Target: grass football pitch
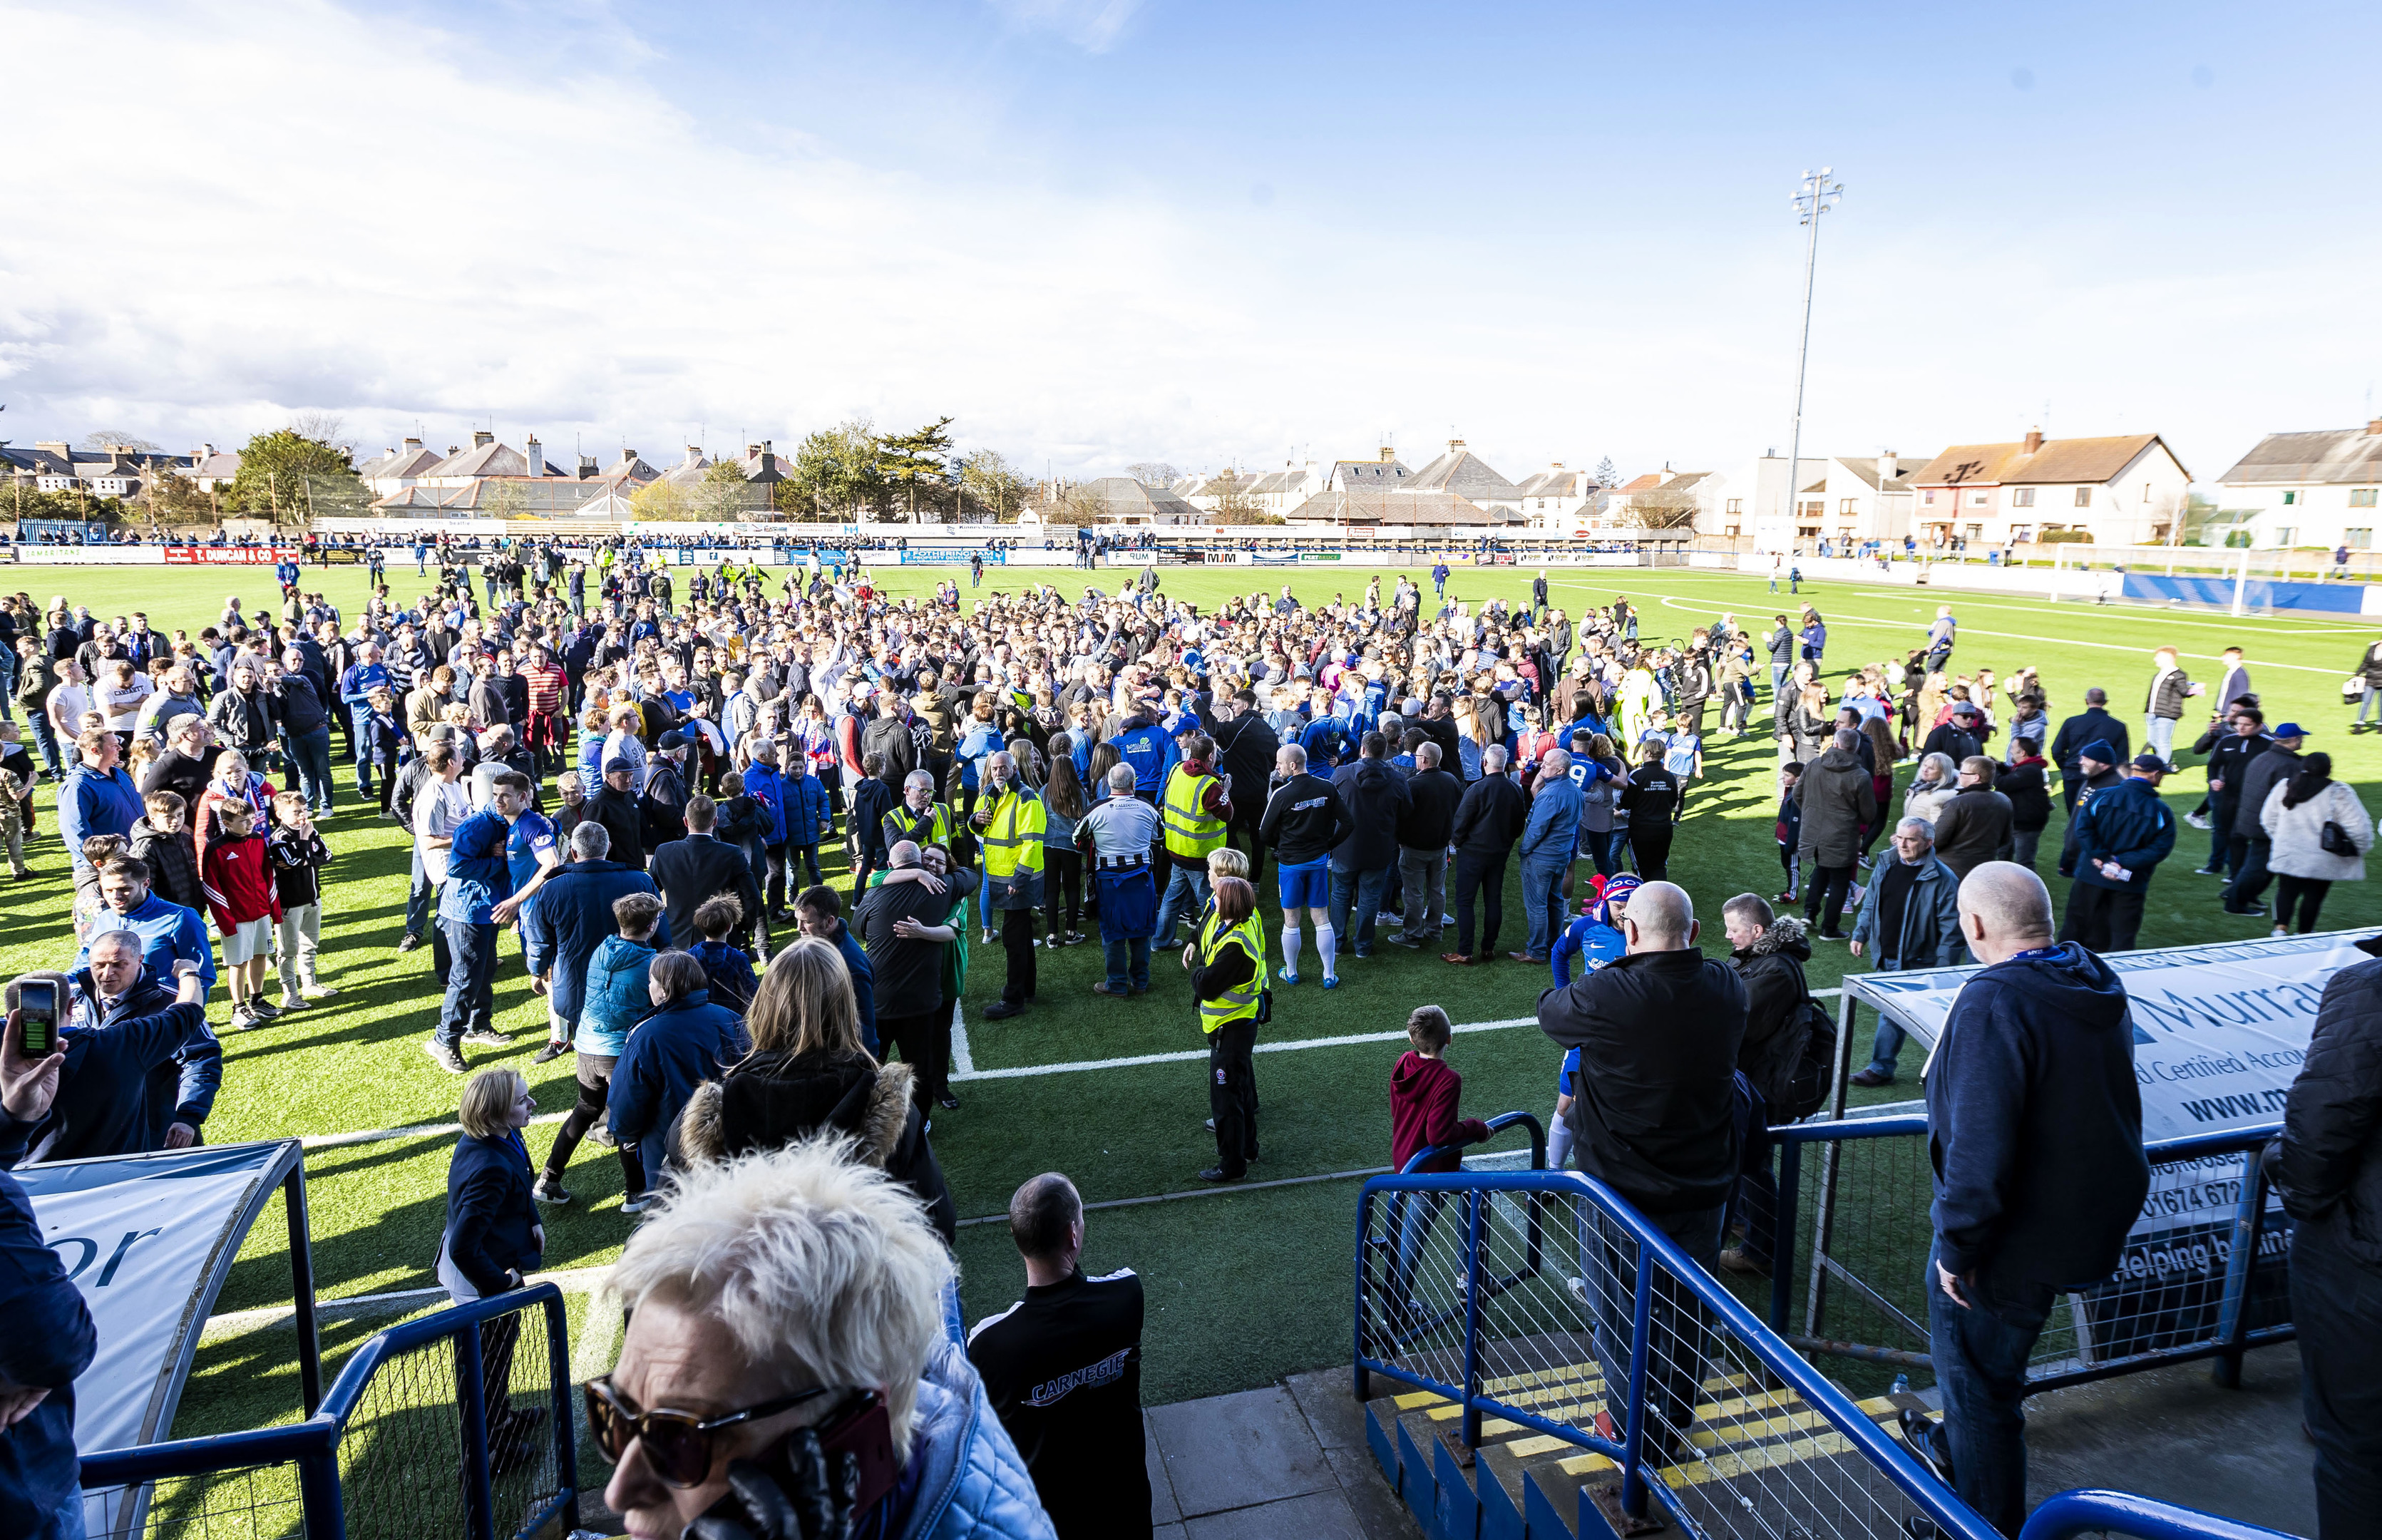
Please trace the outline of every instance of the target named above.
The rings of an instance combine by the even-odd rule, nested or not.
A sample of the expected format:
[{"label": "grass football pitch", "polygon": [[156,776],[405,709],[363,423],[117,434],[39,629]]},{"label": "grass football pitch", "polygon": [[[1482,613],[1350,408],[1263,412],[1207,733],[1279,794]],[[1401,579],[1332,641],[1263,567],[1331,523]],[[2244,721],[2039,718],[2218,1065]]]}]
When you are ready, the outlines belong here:
[{"label": "grass football pitch", "polygon": [[[1348,1357],[1355,1176],[1389,1160],[1387,1080],[1408,1010],[1437,1001],[1460,1026],[1450,1060],[1463,1073],[1466,1113],[1552,1112],[1555,1053],[1529,1021],[1547,970],[1509,962],[1463,971],[1384,945],[1364,961],[1342,952],[1343,987],[1322,992],[1309,939],[1305,983],[1279,989],[1264,1042],[1321,1045],[1258,1058],[1263,1158],[1249,1188],[1208,1193],[1193,1175],[1213,1158],[1199,1062],[1113,1063],[1200,1049],[1188,988],[1171,956],[1155,960],[1152,992],[1126,1003],[1096,998],[1097,945],[1040,954],[1039,1002],[1000,1024],[980,1019],[1005,967],[998,947],[972,946],[962,1110],[938,1115],[932,1137],[964,1221],[958,1247],[971,1321],[1016,1299],[1024,1279],[1000,1215],[1017,1183],[1046,1169],[1068,1172],[1092,1204],[1143,1200],[1090,1214],[1087,1269],[1136,1268],[1149,1297],[1145,1396],[1151,1404],[1249,1387]],[[460,1088],[419,1051],[439,1004],[427,949],[399,955],[409,859],[396,826],[362,815],[343,775],[324,918],[324,971],[339,996],[226,1041],[226,1083],[205,1136],[213,1143],[448,1124]],[[2353,618],[2268,621],[1828,582],[1802,586],[1828,621],[1831,683],[1857,661],[1900,658],[1947,598],[1962,623],[1955,671],[2036,665],[2059,717],[2078,708],[2084,687],[2103,684],[2136,735],[2155,646],[2177,646],[2192,675],[2214,684],[2222,647],[2244,646],[2270,721],[2298,719],[2363,795],[2382,766],[2382,743],[2349,735],[2338,686],[2376,628]],[[431,1287],[451,1134],[375,1140],[313,1152],[308,1161],[314,1268],[325,1298]],[[1774,745],[1762,736],[1712,739],[1671,865],[1716,933],[1720,901],[1740,891],[1778,892]],[[38,602],[58,593],[110,617],[144,608],[153,627],[198,630],[237,592],[256,610],[275,608],[270,569],[62,569],[18,573]],[[294,1337],[289,1327],[230,1324],[207,1337],[174,1430],[183,1437],[295,1416]],[[1642,612],[1644,638],[1675,637],[1728,610],[1750,626],[1797,601],[1761,579],[1680,570],[1553,572],[1554,601],[1573,613],[1625,592]],[[71,958],[68,882],[44,787],[32,879],[0,888],[0,965],[16,973]],[[2263,935],[2267,922],[2222,915],[2212,879],[2193,876],[2209,837],[2188,827],[2152,887],[2141,943],[2151,946]],[[629,1229],[609,1153],[586,1146],[569,1175],[579,1203],[546,1215],[548,1269],[593,1268],[615,1257]],[[469,1053],[474,1066],[509,1063],[527,1074],[545,1115],[572,1103],[570,1058],[533,1067],[545,1017],[506,942],[497,1020],[518,1047]],[[1165,569],[1164,591],[1202,603],[1288,582],[1307,603],[1360,596],[1369,569]],[[215,1308],[219,1315],[287,1302],[287,1238],[276,1203],[252,1233]],[[983,592],[1047,580],[1072,596],[1088,582],[1112,591],[1132,571],[990,570]],[[581,1292],[571,1304],[578,1374],[609,1367],[606,1322]],[[1459,571],[1450,591],[1464,599],[1527,599],[1530,571]],[[2327,929],[2382,922],[2382,902],[2366,884],[2340,884],[2323,917]],[[325,1325],[326,1372],[391,1316]],[[307,573],[351,615],[365,598],[360,568]],[[884,567],[879,581],[895,594],[924,594],[953,569]],[[2190,768],[2166,788],[2179,817],[2198,804],[2203,778]],[[1820,942],[1811,983],[1832,987],[1850,958]],[[1510,885],[1503,945],[1519,947],[1525,923]],[[2061,824],[2056,802],[2041,863],[2051,884]],[[391,562],[392,593],[419,593],[410,560]],[[1900,1084],[1864,1100],[1915,1096],[1915,1062]],[[1270,881],[1259,885],[1269,931],[1279,924]],[[529,1133],[537,1156],[553,1135],[550,1118]],[[2177,756],[2201,725],[2196,701]]]}]

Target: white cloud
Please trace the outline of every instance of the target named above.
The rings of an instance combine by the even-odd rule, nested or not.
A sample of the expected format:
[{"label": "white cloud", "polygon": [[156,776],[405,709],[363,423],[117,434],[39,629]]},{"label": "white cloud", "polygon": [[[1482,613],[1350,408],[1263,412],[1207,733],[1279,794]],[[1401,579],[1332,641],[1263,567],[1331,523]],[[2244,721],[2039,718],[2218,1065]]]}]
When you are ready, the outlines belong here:
[{"label": "white cloud", "polygon": [[988,0],[992,8],[1013,26],[1054,32],[1088,53],[1099,54],[1108,51],[1140,6],[1142,0]]},{"label": "white cloud", "polygon": [[[964,440],[1074,474],[1158,457],[1189,467],[1372,453],[1386,432],[1411,464],[1455,435],[1514,476],[1548,462],[1725,468],[1786,437],[1801,247],[1776,198],[1737,209],[1730,192],[1688,185],[1667,219],[1611,219],[1562,206],[1440,209],[1433,190],[1385,185],[1355,218],[1285,171],[1276,203],[1253,216],[1238,173],[1173,193],[1143,187],[1051,190],[1081,167],[1032,166],[992,121],[962,172],[888,170],[811,120],[745,133],[667,97],[645,79],[649,48],[600,13],[543,54],[295,0],[279,7],[13,9],[0,0],[0,24],[19,57],[108,60],[104,105],[82,70],[19,70],[0,95],[0,141],[17,149],[14,211],[0,232],[0,431],[21,441],[117,425],[167,445],[236,442],[307,407],[340,413],[369,451],[423,425],[441,447],[491,414],[509,441],[668,456],[700,425],[714,450],[742,439],[792,440],[850,413],[901,426],[952,413]],[[2264,430],[2355,421],[2373,330],[2339,323],[2337,297],[2363,283],[2362,232],[2278,251],[2178,243],[2101,209],[2032,220],[2011,232],[1872,196],[1833,216],[1824,236],[1805,444],[1851,453],[2018,434],[2049,396],[2055,433],[2164,430],[2195,472],[2213,477]],[[1114,40],[1129,6],[993,0],[1092,48]]]}]

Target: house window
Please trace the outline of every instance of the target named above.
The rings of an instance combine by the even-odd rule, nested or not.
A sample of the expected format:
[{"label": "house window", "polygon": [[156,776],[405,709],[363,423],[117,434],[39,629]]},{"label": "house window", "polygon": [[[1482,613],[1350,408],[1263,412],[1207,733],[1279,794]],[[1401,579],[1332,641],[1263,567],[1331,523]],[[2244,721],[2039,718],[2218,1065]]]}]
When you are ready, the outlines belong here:
[{"label": "house window", "polygon": [[2142,503],[2148,504],[2152,499],[2152,485],[2146,482],[2143,487]]},{"label": "house window", "polygon": [[1970,540],[1977,540],[1982,538],[1983,532],[1983,524],[1970,523],[1965,527],[1965,537]]},{"label": "house window", "polygon": [[2351,508],[2373,508],[2377,506],[2377,492],[2380,488],[2351,488],[2348,495],[2348,506]]},{"label": "house window", "polygon": [[2362,550],[2372,548],[2372,528],[2350,528],[2343,531],[2342,544],[2350,548]]},{"label": "house window", "polygon": [[2014,543],[2026,543],[2031,541],[2032,537],[2032,526],[2024,524],[2015,524],[2009,526],[2009,540]]},{"label": "house window", "polygon": [[2296,491],[2285,491],[2282,495],[2282,505],[2288,507],[2295,505],[2298,495]]},{"label": "house window", "polygon": [[1816,520],[1824,514],[1824,499],[1814,499],[1799,503],[1799,511],[1802,517]]},{"label": "house window", "polygon": [[1731,515],[1741,515],[1743,499],[1732,499],[1726,500],[1725,512]]},{"label": "house window", "polygon": [[1725,526],[1725,537],[1732,539],[1737,538],[1739,534],[1739,526],[1736,524],[1729,524]]},{"label": "house window", "polygon": [[1969,503],[1971,507],[1982,507],[1988,506],[1990,501],[1990,493],[1983,491],[1977,491],[1970,493]]},{"label": "house window", "polygon": [[2074,505],[2079,508],[2089,508],[2092,504],[2091,487],[2080,487],[2075,489]]},{"label": "house window", "polygon": [[1840,499],[1839,508],[1840,516],[1850,517],[1857,513],[1857,499],[1848,498]]},{"label": "house window", "polygon": [[2034,506],[2035,488],[2028,487],[2014,489],[2011,499],[2011,506],[2019,508],[2030,508]]},{"label": "house window", "polygon": [[1933,489],[1924,491],[1923,496],[1923,500],[1926,505],[1934,505],[1936,499],[1936,494]]},{"label": "house window", "polygon": [[2287,548],[2292,545],[2296,532],[2294,526],[2279,526],[2273,531],[2273,544],[2277,547]]}]

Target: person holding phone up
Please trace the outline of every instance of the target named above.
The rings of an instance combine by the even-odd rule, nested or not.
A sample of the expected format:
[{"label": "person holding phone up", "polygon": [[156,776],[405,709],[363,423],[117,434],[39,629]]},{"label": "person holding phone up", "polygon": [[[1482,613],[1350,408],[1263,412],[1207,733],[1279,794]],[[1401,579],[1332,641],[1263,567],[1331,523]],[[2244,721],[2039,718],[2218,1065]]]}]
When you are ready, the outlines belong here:
[{"label": "person holding phone up", "polygon": [[[56,1253],[45,1243],[28,1195],[14,1177],[0,1173],[0,1314],[11,1326],[0,1342],[0,1533],[37,1540],[78,1540],[84,1533],[79,1460],[74,1440],[74,1383],[96,1354],[96,1330],[79,1288],[69,1280]],[[51,1053],[25,1052],[25,1013],[12,1008],[0,1033],[0,1168],[12,1167],[25,1155],[29,1136],[47,1120],[59,1089],[67,1055],[55,1050],[55,1026],[48,1032]]]},{"label": "person holding phone up", "polygon": [[132,930],[100,931],[91,939],[87,966],[64,981],[55,974],[31,976],[8,988],[12,1009],[22,992],[41,983],[66,984],[57,1017],[64,1062],[57,1097],[28,1140],[31,1160],[55,1161],[179,1149],[196,1143],[221,1081],[222,1052],[205,1019],[206,979],[197,962],[185,956],[172,962],[173,992],[151,981],[144,969],[142,938]]}]

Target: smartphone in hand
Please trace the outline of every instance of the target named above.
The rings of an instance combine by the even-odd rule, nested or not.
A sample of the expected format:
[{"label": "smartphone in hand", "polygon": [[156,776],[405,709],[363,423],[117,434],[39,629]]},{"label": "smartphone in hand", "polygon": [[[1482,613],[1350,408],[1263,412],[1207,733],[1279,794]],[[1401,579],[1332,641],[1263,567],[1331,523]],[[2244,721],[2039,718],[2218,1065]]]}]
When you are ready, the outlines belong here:
[{"label": "smartphone in hand", "polygon": [[56,1051],[58,1005],[55,984],[48,980],[26,980],[19,985],[18,1028],[20,1050],[29,1060],[44,1059]]}]

